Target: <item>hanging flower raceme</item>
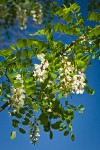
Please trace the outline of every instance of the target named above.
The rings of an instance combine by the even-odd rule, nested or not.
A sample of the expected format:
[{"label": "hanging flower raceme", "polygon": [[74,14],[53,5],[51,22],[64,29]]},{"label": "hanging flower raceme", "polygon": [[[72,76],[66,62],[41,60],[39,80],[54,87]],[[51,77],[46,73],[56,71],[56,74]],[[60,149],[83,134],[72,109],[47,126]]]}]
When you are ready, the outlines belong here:
[{"label": "hanging flower raceme", "polygon": [[75,70],[74,64],[73,66],[72,63],[68,61],[68,58],[64,56],[63,56],[61,64],[62,64],[62,67],[60,68],[59,75],[60,83],[59,81],[60,88],[61,90],[66,89],[67,93],[66,94],[68,95],[70,93],[83,94],[84,92],[84,88],[86,85],[85,81],[86,77],[87,76],[83,73],[79,71],[78,72],[76,68]]},{"label": "hanging flower raceme", "polygon": [[60,84],[59,82],[60,86],[60,89],[67,89],[68,93],[71,92],[72,81],[73,79],[72,78],[72,74],[74,71],[75,70],[74,67],[71,62],[69,62],[67,57],[65,56],[64,55],[61,62],[61,66],[62,66],[59,71],[59,76]]},{"label": "hanging flower raceme", "polygon": [[26,8],[23,7],[23,4],[19,4],[21,5],[18,5],[17,16],[19,23],[20,29],[23,29],[21,30],[26,29],[26,23],[27,19]]},{"label": "hanging flower raceme", "polygon": [[37,81],[42,82],[48,77],[48,73],[46,69],[48,68],[49,64],[47,60],[45,60],[45,56],[42,52],[41,54],[38,54],[37,57],[41,62],[41,64],[35,64],[34,67],[33,76],[37,78]]},{"label": "hanging flower raceme", "polygon": [[75,94],[83,94],[84,92],[84,88],[86,85],[85,81],[86,75],[84,73],[80,72],[78,74],[73,76],[73,82],[72,86],[73,90],[77,93]]},{"label": "hanging flower raceme", "polygon": [[36,2],[35,5],[35,6],[34,10],[31,10],[31,13],[33,17],[33,19],[37,24],[41,24],[42,22],[43,13],[42,12],[42,5],[40,3]]},{"label": "hanging flower raceme", "polygon": [[25,93],[24,87],[23,84],[23,79],[22,81],[21,76],[19,73],[16,77],[16,82],[20,82],[21,83],[21,87],[17,88],[14,88],[12,85],[12,90],[11,103],[12,108],[13,106],[14,112],[18,111],[18,109],[24,105]]},{"label": "hanging flower raceme", "polygon": [[34,122],[30,122],[30,143],[34,144],[32,143],[36,144],[38,140],[39,135],[40,137],[39,131],[40,133],[40,128],[37,122],[36,121],[33,123]]}]

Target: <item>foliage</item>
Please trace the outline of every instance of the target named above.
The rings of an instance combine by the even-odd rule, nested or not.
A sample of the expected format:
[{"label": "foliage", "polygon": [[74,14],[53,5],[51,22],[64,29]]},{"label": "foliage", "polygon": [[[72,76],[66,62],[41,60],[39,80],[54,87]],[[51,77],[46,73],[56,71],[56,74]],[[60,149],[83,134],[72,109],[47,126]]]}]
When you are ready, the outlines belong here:
[{"label": "foliage", "polygon": [[[44,24],[44,28],[39,30],[35,33],[29,34],[33,38],[25,39],[19,39],[15,44],[11,44],[9,48],[0,50],[0,55],[3,59],[0,63],[0,74],[1,78],[0,93],[1,94],[0,101],[6,101],[7,104],[0,109],[1,112],[7,105],[9,109],[9,113],[12,118],[12,125],[14,129],[10,136],[12,140],[17,136],[15,130],[18,129],[20,133],[25,134],[26,132],[24,126],[28,126],[29,128],[30,139],[31,143],[36,143],[38,139],[40,130],[40,126],[44,126],[43,127],[44,132],[49,132],[50,139],[53,139],[53,130],[58,130],[63,132],[64,136],[70,135],[72,142],[76,138],[72,132],[72,122],[74,118],[76,111],[83,114],[84,109],[83,105],[74,106],[68,102],[67,97],[69,95],[73,96],[75,94],[83,94],[86,89],[86,93],[94,94],[94,91],[88,86],[88,82],[85,73],[89,66],[92,65],[91,60],[97,57],[100,59],[99,43],[100,29],[100,25],[97,24],[93,27],[87,26],[85,27],[84,23],[84,19],[80,13],[80,7],[75,3],[70,4],[68,8],[65,4],[60,6],[54,3],[53,3],[51,11],[52,19],[51,23]],[[64,36],[67,35],[75,36],[76,40],[71,43],[72,44],[65,43],[60,40],[56,40],[56,36],[60,34]],[[99,21],[99,13],[91,13],[88,19],[95,21]],[[66,97],[65,103],[62,102],[62,98]],[[31,4],[30,7],[34,7]],[[43,40],[41,40],[41,36]]]}]

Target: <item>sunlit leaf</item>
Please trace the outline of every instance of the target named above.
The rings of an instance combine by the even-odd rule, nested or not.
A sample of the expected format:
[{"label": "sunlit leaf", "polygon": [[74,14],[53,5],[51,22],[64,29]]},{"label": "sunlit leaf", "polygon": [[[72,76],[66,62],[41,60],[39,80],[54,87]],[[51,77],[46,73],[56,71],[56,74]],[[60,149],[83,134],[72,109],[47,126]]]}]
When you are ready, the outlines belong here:
[{"label": "sunlit leaf", "polygon": [[11,140],[14,140],[16,137],[16,131],[12,131],[14,132],[11,132],[10,137]]},{"label": "sunlit leaf", "polygon": [[26,132],[24,129],[20,128],[19,129],[20,133],[25,134]]}]

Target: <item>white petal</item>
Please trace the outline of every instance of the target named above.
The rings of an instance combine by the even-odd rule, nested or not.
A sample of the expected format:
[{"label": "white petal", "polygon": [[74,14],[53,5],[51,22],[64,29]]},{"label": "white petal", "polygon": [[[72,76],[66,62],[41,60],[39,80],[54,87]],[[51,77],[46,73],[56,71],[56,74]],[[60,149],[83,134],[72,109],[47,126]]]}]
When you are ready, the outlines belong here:
[{"label": "white petal", "polygon": [[80,94],[83,94],[84,93],[84,89],[81,89],[80,92]]},{"label": "white petal", "polygon": [[45,55],[42,53],[40,54],[39,55],[38,53],[37,58],[44,63],[45,59],[44,60]]},{"label": "white petal", "polygon": [[78,90],[77,89],[76,94],[79,94],[81,92]]},{"label": "white petal", "polygon": [[19,73],[16,77],[17,80],[21,80],[21,75]]},{"label": "white petal", "polygon": [[34,66],[35,70],[40,69],[42,65],[40,64],[34,64]]}]

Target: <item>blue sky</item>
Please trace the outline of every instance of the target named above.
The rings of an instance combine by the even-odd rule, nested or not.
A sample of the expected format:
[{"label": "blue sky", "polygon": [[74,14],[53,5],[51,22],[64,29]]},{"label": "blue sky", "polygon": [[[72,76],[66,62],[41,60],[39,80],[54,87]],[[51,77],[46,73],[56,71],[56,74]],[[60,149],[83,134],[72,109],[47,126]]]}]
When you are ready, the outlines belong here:
[{"label": "blue sky", "polygon": [[[11,124],[11,120],[9,116],[7,111],[4,111],[0,113],[0,150],[34,150],[32,149],[38,150],[42,150],[40,149],[47,150],[55,150],[53,149],[62,150],[99,150],[100,148],[100,116],[99,118],[100,112],[100,86],[100,61],[97,60],[93,60],[93,66],[88,68],[87,73],[87,77],[90,87],[94,89],[96,93],[92,96],[86,93],[82,95],[74,95],[72,99],[68,98],[69,102],[75,105],[83,104],[85,108],[85,110],[83,114],[79,114],[77,113],[75,114],[75,118],[73,122],[73,132],[75,135],[75,140],[73,143],[68,135],[68,137],[64,137],[62,132],[54,131],[54,136],[53,140],[50,140],[49,137],[48,133],[44,133],[41,129],[41,135],[38,142],[35,146],[30,144],[28,138],[29,138],[27,133],[27,135],[22,135],[19,133],[17,133],[17,138],[13,141],[11,141],[9,136],[12,129]],[[86,17],[86,9],[87,1],[81,1],[77,0],[78,3],[82,6],[81,10],[85,17]]]}]

